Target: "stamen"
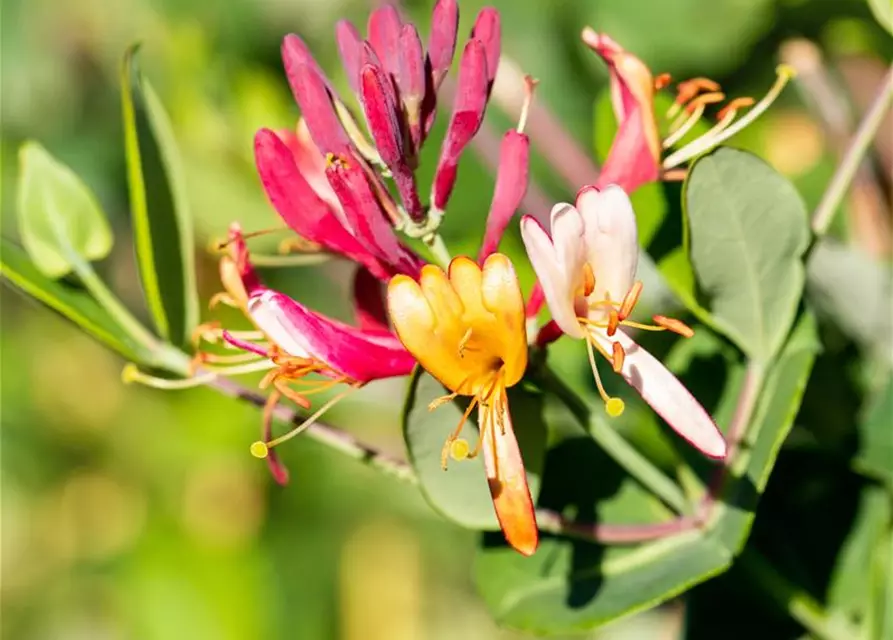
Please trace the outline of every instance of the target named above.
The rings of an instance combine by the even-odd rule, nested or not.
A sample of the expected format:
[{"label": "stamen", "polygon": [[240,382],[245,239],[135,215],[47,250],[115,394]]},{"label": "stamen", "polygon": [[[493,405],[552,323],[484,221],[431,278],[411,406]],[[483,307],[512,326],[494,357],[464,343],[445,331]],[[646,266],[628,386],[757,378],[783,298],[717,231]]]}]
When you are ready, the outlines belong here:
[{"label": "stamen", "polygon": [[467,344],[470,339],[472,335],[472,328],[468,327],[465,333],[461,339],[458,345],[458,354],[460,358],[464,358],[465,351]]},{"label": "stamen", "polygon": [[231,244],[236,241],[245,240],[289,229],[287,226],[276,226],[278,227],[269,228],[246,233],[242,233],[235,237],[222,240],[213,241],[211,247],[213,251],[219,252],[225,249]]},{"label": "stamen", "polygon": [[348,389],[337,395],[332,398],[324,404],[314,413],[299,425],[290,431],[269,442],[257,441],[250,446],[250,451],[253,456],[260,458],[265,458],[269,454],[269,450],[293,438],[301,433],[311,426],[327,411],[338,402],[354,391],[357,387],[349,387]]},{"label": "stamen", "polygon": [[449,455],[453,460],[460,461],[468,458],[471,451],[468,441],[463,438],[461,438],[454,441],[450,444],[450,448]]},{"label": "stamen", "polygon": [[699,122],[704,112],[707,105],[721,102],[725,96],[721,93],[708,93],[697,97],[688,104],[684,112],[679,114],[679,116],[672,124],[670,129],[673,133],[665,139],[662,145],[662,149],[667,149],[673,146],[688,134],[693,127]]},{"label": "stamen", "polygon": [[694,334],[694,331],[690,327],[680,320],[659,315],[655,315],[652,319],[659,326],[687,338],[691,338]]},{"label": "stamen", "polygon": [[275,268],[282,267],[290,267],[311,266],[321,264],[330,260],[332,256],[326,253],[318,252],[318,253],[287,255],[274,255],[252,254],[252,264],[257,267]]},{"label": "stamen", "polygon": [[219,292],[214,294],[213,294],[208,303],[208,307],[212,310],[221,304],[234,308],[239,306],[238,305],[232,296],[226,292]]},{"label": "stamen", "polygon": [[[278,244],[278,251],[280,254],[299,253],[317,253],[323,251],[322,245],[296,235],[292,237],[284,239]],[[254,256],[252,256],[252,262],[256,262]]]},{"label": "stamen", "polygon": [[[348,109],[340,100],[335,99],[333,101],[337,116],[345,130],[348,136],[362,156],[369,162],[382,168],[387,168],[376,148],[369,141],[360,129],[357,123]],[[333,154],[327,154],[327,163]]]},{"label": "stamen", "polygon": [[610,338],[615,334],[619,325],[619,319],[617,311],[612,307],[609,312],[609,317],[607,327],[607,334]]},{"label": "stamen", "polygon": [[794,68],[783,64],[777,68],[777,79],[766,95],[742,118],[718,133],[713,135],[700,137],[669,156],[664,161],[662,166],[666,169],[673,167],[714,147],[733,136],[751,123],[763,113],[776,99],[790,79],[795,75]]},{"label": "stamen", "polygon": [[432,411],[445,404],[454,400],[458,395],[458,393],[451,393],[451,394],[439,397],[430,402],[428,406],[428,410]]},{"label": "stamen", "polygon": [[682,82],[677,85],[677,96],[674,103],[667,112],[666,117],[673,118],[680,111],[683,106],[703,91],[714,92],[718,92],[721,88],[719,84],[712,80],[702,77],[698,77]]},{"label": "stamen", "polygon": [[612,346],[612,366],[615,373],[621,373],[625,357],[625,352],[623,346],[618,342],[614,342]]},{"label": "stamen", "polygon": [[618,313],[619,319],[622,321],[626,319],[632,312],[638,301],[643,288],[643,283],[640,281],[635,281],[621,303]]},{"label": "stamen", "polygon": [[595,287],[595,279],[594,272],[590,264],[586,262],[583,268],[583,296],[588,297],[593,291]]},{"label": "stamen", "polygon": [[731,113],[732,115],[731,119],[733,119],[738,110],[742,108],[746,108],[752,106],[755,102],[753,98],[747,97],[739,97],[732,100],[718,112],[717,119],[720,121],[724,120],[726,116]]},{"label": "stamen", "polygon": [[304,409],[309,409],[311,405],[310,401],[304,397],[304,395],[299,393],[288,386],[287,381],[278,376],[278,371],[276,376],[272,379],[272,383],[276,392],[284,396],[298,406]]},{"label": "stamen", "polygon": [[520,114],[518,125],[516,129],[519,133],[523,133],[528,117],[530,108],[533,98],[535,88],[539,81],[528,75],[524,75],[525,89],[525,95]]},{"label": "stamen", "polygon": [[665,327],[646,324],[628,320],[625,320],[620,323],[624,326],[626,326],[641,330],[650,331],[664,331],[667,329]]},{"label": "stamen", "polygon": [[179,379],[168,379],[151,376],[140,371],[134,363],[128,363],[121,372],[122,381],[126,384],[134,382],[155,388],[167,390],[175,390],[192,388],[203,385],[221,376],[233,376],[267,370],[276,365],[268,360],[229,367],[223,367],[187,378]]},{"label": "stamen", "polygon": [[452,446],[453,443],[458,440],[460,434],[471,412],[478,403],[478,398],[476,395],[471,401],[463,416],[455,430],[447,439],[442,450],[441,457],[441,463],[443,470],[447,470],[447,463]]},{"label": "stamen", "polygon": [[269,357],[269,349],[264,346],[248,341],[254,339],[262,339],[266,337],[261,331],[231,332],[227,330],[222,330],[221,335],[222,339],[228,344],[236,348],[265,357]]},{"label": "stamen", "polygon": [[609,396],[605,390],[599,375],[593,349],[594,338],[588,335],[586,340],[588,357],[598,390],[605,404],[606,411],[610,417],[617,417],[623,413],[625,406],[622,399],[615,397]]},{"label": "stamen", "polygon": [[670,73],[662,73],[655,77],[654,82],[654,87],[655,91],[659,91],[668,86],[672,78]]}]

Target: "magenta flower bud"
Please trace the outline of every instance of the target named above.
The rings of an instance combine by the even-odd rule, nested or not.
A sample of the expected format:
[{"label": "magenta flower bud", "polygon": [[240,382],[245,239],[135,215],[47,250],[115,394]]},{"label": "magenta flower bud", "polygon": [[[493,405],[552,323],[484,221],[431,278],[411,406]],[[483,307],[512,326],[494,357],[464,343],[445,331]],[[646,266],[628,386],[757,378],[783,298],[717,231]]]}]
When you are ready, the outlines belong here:
[{"label": "magenta flower bud", "polygon": [[495,189],[489,212],[483,241],[479,256],[479,263],[497,249],[501,237],[525,195],[528,184],[529,162],[529,149],[530,145],[528,136],[515,130],[510,130],[505,135],[501,144]]},{"label": "magenta flower bud", "polygon": [[399,45],[402,22],[399,13],[393,5],[384,5],[370,14],[367,29],[367,38],[381,61],[385,71],[394,78],[398,77],[399,69]]},{"label": "magenta flower bud", "polygon": [[477,132],[482,122],[488,98],[488,72],[484,44],[473,38],[466,44],[460,63],[459,75],[453,111],[435,174],[432,197],[434,207],[439,210],[444,210],[455,183],[458,164],[461,153]]},{"label": "magenta flower bud", "polygon": [[322,69],[318,64],[306,44],[300,37],[295,34],[287,34],[283,40],[281,49],[283,60],[287,69],[290,63],[292,65],[303,64],[312,67],[325,81],[327,86],[329,84]]},{"label": "magenta flower bud", "polygon": [[472,30],[471,37],[480,41],[485,47],[488,72],[488,81],[491,86],[497,72],[500,54],[501,42],[500,14],[495,8],[485,7],[479,12]]},{"label": "magenta flower bud", "polygon": [[315,144],[324,153],[347,153],[351,148],[349,139],[336,113],[332,95],[324,78],[313,61],[308,62],[300,53],[300,47],[294,47],[295,43],[300,41],[297,37],[289,35],[285,39],[282,49],[283,60],[288,80],[295,99],[300,109]]},{"label": "magenta flower bud", "polygon": [[363,39],[356,27],[350,22],[346,20],[340,20],[336,25],[336,39],[340,57],[349,83],[354,93],[358,93],[358,79],[361,66],[361,53],[363,46]]},{"label": "magenta flower bud", "polygon": [[426,73],[424,52],[417,29],[412,24],[407,24],[402,27],[400,39],[400,62],[398,78],[398,84],[400,91],[400,97],[405,108],[414,151],[418,150],[421,140],[421,107],[426,91]]},{"label": "magenta flower bud", "polygon": [[456,47],[459,16],[459,9],[456,0],[438,0],[433,10],[431,29],[428,45],[428,54],[433,80],[433,89],[438,88],[451,67]]}]

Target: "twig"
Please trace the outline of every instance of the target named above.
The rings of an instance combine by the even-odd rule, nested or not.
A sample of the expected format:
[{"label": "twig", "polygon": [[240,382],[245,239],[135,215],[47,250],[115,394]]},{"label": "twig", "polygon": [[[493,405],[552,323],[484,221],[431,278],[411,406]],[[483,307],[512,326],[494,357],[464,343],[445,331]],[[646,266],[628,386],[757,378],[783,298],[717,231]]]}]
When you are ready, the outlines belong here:
[{"label": "twig", "polygon": [[861,161],[873,139],[893,99],[893,67],[887,73],[872,103],[849,144],[846,152],[820,202],[813,215],[811,226],[816,236],[823,236],[827,231],[833,218],[857,171]]},{"label": "twig", "polygon": [[685,516],[661,523],[628,525],[618,524],[585,524],[569,521],[556,512],[545,510],[537,510],[537,521],[540,531],[552,533],[605,544],[635,544],[659,539],[688,531],[700,526],[701,520],[694,516]]}]

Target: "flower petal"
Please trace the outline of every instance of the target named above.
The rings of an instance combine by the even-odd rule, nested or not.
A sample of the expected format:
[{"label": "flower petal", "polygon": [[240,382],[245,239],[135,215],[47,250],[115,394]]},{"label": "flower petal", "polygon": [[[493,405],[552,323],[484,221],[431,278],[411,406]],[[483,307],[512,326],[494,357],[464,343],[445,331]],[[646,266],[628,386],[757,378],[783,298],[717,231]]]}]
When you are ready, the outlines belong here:
[{"label": "flower petal", "polygon": [[409,375],[416,362],[395,337],[381,334],[371,334],[318,314],[285,295],[272,290],[266,290],[249,299],[249,312],[256,325],[287,353],[300,357],[310,357],[325,363],[336,371],[358,382],[366,382],[384,378]]},{"label": "flower petal", "polygon": [[510,130],[504,135],[500,148],[495,188],[488,215],[484,237],[478,259],[482,260],[496,250],[507,226],[520,205],[528,189],[529,157],[530,142],[528,136],[515,130]]},{"label": "flower petal", "polygon": [[[564,332],[576,338],[582,338],[583,334],[576,317],[572,292],[572,285],[568,280],[556,254],[556,250],[548,235],[537,220],[531,216],[523,216],[521,223],[521,235],[531,263],[536,273],[544,295],[554,320]],[[571,205],[563,205],[572,210]]]},{"label": "flower petal", "polygon": [[640,393],[642,397],[677,433],[705,455],[717,459],[724,459],[728,447],[722,434],[708,413],[679,380],[658,360],[619,329],[610,339],[604,331],[592,331],[593,335],[607,352],[611,354],[613,342],[617,342],[624,348],[625,356],[620,373],[628,383]]},{"label": "flower petal", "polygon": [[621,188],[615,185],[610,185],[600,192],[592,187],[584,188],[577,196],[577,207],[584,220],[588,260],[595,277],[595,288],[589,300],[600,301],[608,298],[620,302],[634,282],[638,258],[638,246],[636,220],[629,198]]},{"label": "flower petal", "polygon": [[504,345],[503,356],[506,386],[512,386],[520,380],[526,370],[527,362],[527,344],[525,308],[516,273],[511,262],[505,255],[497,253],[488,257],[483,266],[481,287],[484,307],[496,317],[498,325],[503,327],[502,336]]},{"label": "flower petal", "polygon": [[631,193],[644,184],[657,181],[660,175],[660,158],[653,155],[644,136],[642,117],[638,114],[642,108],[637,106],[634,110],[634,114],[621,123],[610,150],[595,185],[599,189],[611,184],[616,184],[623,188],[627,193]]},{"label": "flower petal", "polygon": [[479,422],[482,432],[484,465],[496,515],[508,543],[516,550],[526,556],[533,555],[538,545],[538,531],[534,508],[520,451],[513,429],[506,396],[504,392],[487,407],[479,410]]},{"label": "flower petal", "polygon": [[360,329],[369,333],[390,334],[382,284],[367,268],[359,267],[355,273],[353,289],[354,311],[356,322]]}]

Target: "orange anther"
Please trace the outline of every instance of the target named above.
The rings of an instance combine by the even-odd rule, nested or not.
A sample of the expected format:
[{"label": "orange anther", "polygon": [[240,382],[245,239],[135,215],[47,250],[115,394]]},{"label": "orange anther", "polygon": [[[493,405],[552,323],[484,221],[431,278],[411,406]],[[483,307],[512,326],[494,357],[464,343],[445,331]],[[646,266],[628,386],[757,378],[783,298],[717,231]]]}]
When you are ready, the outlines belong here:
[{"label": "orange anther", "polygon": [[595,287],[595,278],[593,270],[588,262],[584,264],[583,273],[583,293],[584,297],[588,297],[593,291]]},{"label": "orange anther", "polygon": [[713,92],[709,93],[700,94],[686,105],[686,111],[690,113],[694,112],[697,108],[711,104],[722,102],[725,98],[725,94],[721,92]]},{"label": "orange anther", "polygon": [[717,120],[722,120],[731,112],[737,111],[739,109],[752,106],[755,102],[753,98],[747,97],[740,97],[732,100],[720,110],[717,116]]},{"label": "orange anther", "polygon": [[615,309],[611,308],[609,313],[609,317],[607,329],[607,336],[613,336],[616,332],[620,322],[617,311]]},{"label": "orange anther", "polygon": [[671,81],[671,74],[667,73],[662,73],[655,77],[654,82],[654,86],[655,90],[660,90],[668,86]]},{"label": "orange anther", "polygon": [[621,372],[625,358],[625,350],[619,342],[614,342],[612,348],[612,358],[611,358],[613,370],[616,374]]},{"label": "orange anther", "polygon": [[676,103],[681,105],[689,101],[703,91],[716,92],[720,91],[720,85],[714,81],[707,78],[699,77],[682,82],[677,85],[677,93]]},{"label": "orange anther", "polygon": [[652,319],[656,325],[690,339],[694,335],[694,331],[688,325],[677,319],[655,314]]},{"label": "orange anther", "polygon": [[631,288],[627,293],[622,302],[618,314],[620,322],[621,321],[625,320],[632,312],[637,303],[643,287],[643,283],[640,281],[635,281]]}]

